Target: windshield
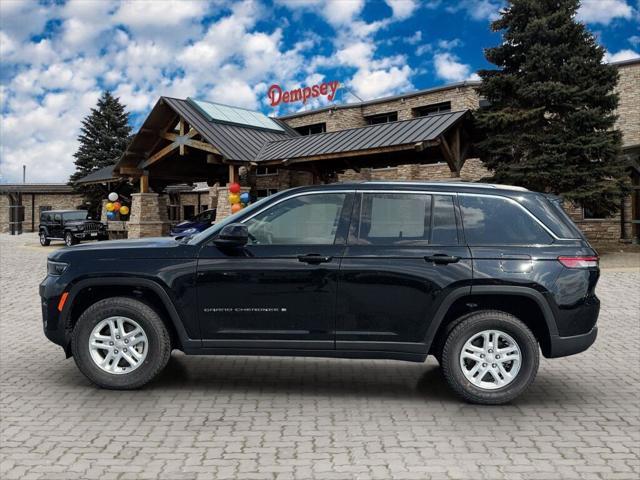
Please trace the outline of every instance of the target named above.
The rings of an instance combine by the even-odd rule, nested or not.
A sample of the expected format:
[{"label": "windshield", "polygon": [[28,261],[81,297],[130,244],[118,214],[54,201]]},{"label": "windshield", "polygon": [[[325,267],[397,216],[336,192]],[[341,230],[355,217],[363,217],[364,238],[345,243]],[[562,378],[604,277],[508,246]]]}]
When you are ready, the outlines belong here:
[{"label": "windshield", "polygon": [[87,219],[87,211],[77,211],[73,212],[68,212],[63,214],[63,219],[66,221],[82,221]]},{"label": "windshield", "polygon": [[238,221],[238,219],[262,207],[269,200],[273,197],[265,197],[248,206],[236,213],[229,216],[217,223],[190,238],[187,243],[190,245],[198,244],[210,237],[211,237],[218,233],[224,226]]}]

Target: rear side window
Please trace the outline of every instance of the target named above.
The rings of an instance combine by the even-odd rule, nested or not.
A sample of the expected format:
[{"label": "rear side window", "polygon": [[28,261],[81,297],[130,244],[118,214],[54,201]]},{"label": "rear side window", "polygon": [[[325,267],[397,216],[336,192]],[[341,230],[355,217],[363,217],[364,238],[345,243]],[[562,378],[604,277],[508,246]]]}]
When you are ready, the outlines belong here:
[{"label": "rear side window", "polygon": [[539,223],[534,220],[523,208],[504,198],[481,196],[458,195],[463,219],[463,224],[466,238],[468,245],[509,245],[548,244],[552,242],[552,238]]},{"label": "rear side window", "polygon": [[356,234],[356,243],[362,245],[423,245],[429,243],[431,206],[431,196],[418,194],[372,193],[362,194],[361,213]]}]

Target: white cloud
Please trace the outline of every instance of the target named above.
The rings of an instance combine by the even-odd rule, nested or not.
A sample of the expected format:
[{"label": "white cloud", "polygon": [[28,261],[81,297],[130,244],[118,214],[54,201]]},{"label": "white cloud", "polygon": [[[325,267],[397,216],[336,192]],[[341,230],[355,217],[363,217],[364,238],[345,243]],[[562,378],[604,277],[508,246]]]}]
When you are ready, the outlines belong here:
[{"label": "white cloud", "polygon": [[441,53],[434,54],[434,64],[437,76],[445,81],[454,82],[462,81],[470,78],[471,72],[472,74],[470,65],[466,64],[460,62],[458,57],[450,53],[445,52]]},{"label": "white cloud", "polygon": [[628,40],[632,45],[638,47],[636,46],[640,45],[640,36],[638,35],[634,35],[630,37],[629,36]]},{"label": "white cloud", "polygon": [[422,32],[421,30],[417,30],[413,35],[409,37],[405,37],[405,42],[411,45],[419,44],[422,40]]},{"label": "white cloud", "polygon": [[456,13],[460,11],[464,11],[473,19],[479,21],[492,21],[498,19],[500,10],[505,4],[505,0],[461,0],[457,2],[448,2],[446,9],[452,13]]},{"label": "white cloud", "polygon": [[614,53],[606,52],[604,59],[605,63],[609,63],[618,62],[640,58],[640,54],[638,52],[628,49],[624,49]]},{"label": "white cloud", "polygon": [[354,93],[364,100],[390,95],[399,91],[410,89],[412,85],[409,79],[412,71],[408,64],[401,67],[394,66],[388,69],[371,70],[363,69],[357,71],[349,85],[353,87]]},{"label": "white cloud", "polygon": [[624,0],[582,0],[577,16],[578,20],[587,23],[608,25],[614,19],[619,18],[630,19],[633,15],[633,8]]},{"label": "white cloud", "polygon": [[393,19],[398,20],[403,20],[409,18],[414,12],[418,6],[418,2],[415,0],[385,0],[386,4],[392,9],[393,15]]},{"label": "white cloud", "polygon": [[439,40],[437,44],[440,49],[447,50],[451,50],[455,48],[459,47],[463,45],[463,43],[460,39],[456,38],[455,39],[449,40],[445,40],[443,39]]}]

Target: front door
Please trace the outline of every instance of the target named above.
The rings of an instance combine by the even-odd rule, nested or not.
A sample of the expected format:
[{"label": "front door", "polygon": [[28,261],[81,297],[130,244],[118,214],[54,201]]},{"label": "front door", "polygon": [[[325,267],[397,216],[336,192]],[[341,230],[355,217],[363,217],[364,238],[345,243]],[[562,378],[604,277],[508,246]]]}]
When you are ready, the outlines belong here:
[{"label": "front door", "polygon": [[53,220],[49,228],[49,236],[56,238],[63,238],[64,234],[63,230],[63,219],[61,213],[56,213],[51,216]]},{"label": "front door", "polygon": [[212,244],[203,247],[198,263],[197,282],[200,322],[204,347],[264,348],[275,349],[334,349],[335,307],[339,267],[345,247],[353,197],[353,193],[336,191],[329,193],[325,191],[299,194],[280,200],[242,221],[248,226],[251,241],[242,249],[221,249]]},{"label": "front door", "polygon": [[459,287],[470,288],[472,277],[472,264],[469,250],[462,242],[455,204],[455,195],[412,192],[372,192],[362,192],[356,199],[348,242],[341,268],[336,321],[336,348],[346,350],[380,350],[400,352],[426,353],[425,339],[432,317],[448,293]]}]

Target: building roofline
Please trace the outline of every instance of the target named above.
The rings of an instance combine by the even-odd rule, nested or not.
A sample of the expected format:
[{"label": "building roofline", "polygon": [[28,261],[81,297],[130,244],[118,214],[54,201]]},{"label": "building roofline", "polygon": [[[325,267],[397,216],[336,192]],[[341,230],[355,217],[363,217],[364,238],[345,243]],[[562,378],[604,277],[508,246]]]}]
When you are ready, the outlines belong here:
[{"label": "building roofline", "polygon": [[74,191],[73,187],[65,183],[5,183],[0,185],[0,193],[71,193]]},{"label": "building roofline", "polygon": [[640,64],[640,57],[636,57],[631,59],[614,62],[610,62],[609,64],[617,67],[631,65],[636,64]]},{"label": "building roofline", "polygon": [[384,97],[366,101],[342,104],[335,104],[311,110],[287,114],[275,118],[282,120],[333,110],[342,109],[355,108],[409,98],[426,94],[458,88],[479,86],[481,81],[470,80],[466,81],[448,84],[436,87],[429,88],[406,93],[397,95]]}]

